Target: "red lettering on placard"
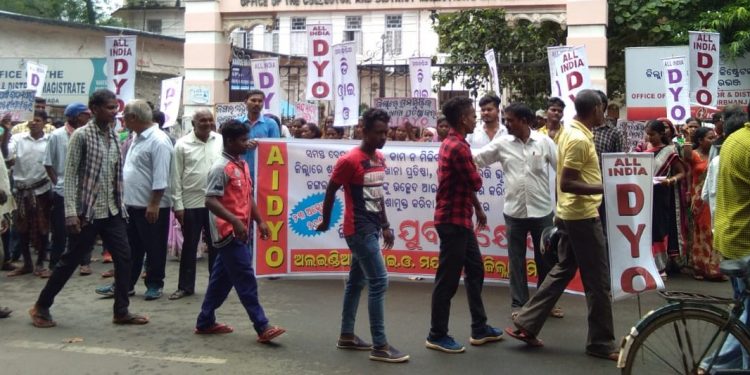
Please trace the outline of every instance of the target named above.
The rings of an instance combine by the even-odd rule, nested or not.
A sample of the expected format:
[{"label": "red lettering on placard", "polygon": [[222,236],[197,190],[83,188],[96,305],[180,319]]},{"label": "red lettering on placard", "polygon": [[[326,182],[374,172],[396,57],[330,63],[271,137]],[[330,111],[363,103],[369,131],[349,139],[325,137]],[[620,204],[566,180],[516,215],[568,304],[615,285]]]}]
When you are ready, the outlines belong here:
[{"label": "red lettering on placard", "polygon": [[127,73],[128,69],[128,64],[127,60],[123,59],[115,59],[114,64],[114,73],[115,75],[119,75]]},{"label": "red lettering on placard", "polygon": [[313,55],[316,56],[323,56],[328,54],[329,50],[329,46],[326,40],[313,40]]},{"label": "red lettering on placard", "polygon": [[701,52],[698,52],[697,57],[697,66],[700,68],[711,68],[713,65],[713,57],[709,54]]},{"label": "red lettering on placard", "polygon": [[126,83],[128,79],[124,78],[122,79],[117,79],[113,80],[116,89],[115,92],[116,95],[120,95],[120,91],[122,87]]},{"label": "red lettering on placard", "polygon": [[640,256],[639,246],[640,240],[644,232],[646,225],[644,224],[639,224],[637,232],[633,233],[631,229],[628,225],[617,225],[618,229],[628,241],[630,245],[631,249],[631,257],[635,258],[639,258]]},{"label": "red lettering on placard", "polygon": [[[622,216],[634,216],[638,214],[642,211],[645,201],[643,192],[639,185],[635,184],[619,184],[616,186],[616,190],[618,213]],[[634,205],[631,206],[629,197],[631,193],[634,194],[635,200]]]},{"label": "red lettering on placard", "polygon": [[711,92],[705,89],[701,89],[696,92],[696,100],[699,104],[704,105],[709,105],[711,104],[713,99],[712,96]]},{"label": "red lettering on placard", "polygon": [[[622,273],[620,282],[622,288],[625,292],[633,294],[648,290],[656,289],[657,285],[655,280],[649,272],[645,269],[641,267],[632,267],[627,269]],[[635,290],[633,286],[633,279],[638,276],[644,277],[645,283],[645,290]]]},{"label": "red lettering on placard", "polygon": [[324,61],[320,62],[316,61],[313,61],[313,64],[316,68],[316,70],[318,77],[323,77],[323,73],[326,67],[328,66],[329,62],[330,61]]},{"label": "red lettering on placard", "polygon": [[697,73],[699,76],[701,81],[701,85],[704,87],[708,86],[708,81],[713,74],[713,72],[708,72],[698,71]]},{"label": "red lettering on placard", "polygon": [[327,97],[330,91],[330,88],[328,84],[324,82],[317,82],[313,84],[312,89],[312,93],[314,97],[319,98],[323,98]]}]

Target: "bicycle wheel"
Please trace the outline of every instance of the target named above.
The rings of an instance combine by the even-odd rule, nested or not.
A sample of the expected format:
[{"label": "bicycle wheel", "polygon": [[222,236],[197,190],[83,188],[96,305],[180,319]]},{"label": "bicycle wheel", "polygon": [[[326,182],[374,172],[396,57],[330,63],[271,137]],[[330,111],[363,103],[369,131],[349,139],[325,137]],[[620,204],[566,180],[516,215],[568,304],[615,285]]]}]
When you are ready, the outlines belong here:
[{"label": "bicycle wheel", "polygon": [[622,370],[622,374],[626,375],[659,374],[676,374],[695,375],[704,359],[711,358],[722,346],[725,341],[731,337],[737,340],[745,353],[750,353],[750,339],[738,325],[736,320],[730,323],[727,330],[723,332],[722,328],[726,323],[726,319],[714,312],[694,307],[687,307],[666,313],[662,316],[656,318],[643,329],[634,340],[626,358],[625,366]]}]

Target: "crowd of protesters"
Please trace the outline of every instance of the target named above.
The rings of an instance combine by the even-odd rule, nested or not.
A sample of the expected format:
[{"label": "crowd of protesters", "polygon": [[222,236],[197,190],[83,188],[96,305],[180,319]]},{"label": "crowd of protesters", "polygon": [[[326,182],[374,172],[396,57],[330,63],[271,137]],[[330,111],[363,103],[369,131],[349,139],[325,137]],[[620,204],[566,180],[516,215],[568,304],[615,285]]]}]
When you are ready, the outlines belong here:
[{"label": "crowd of protesters", "polygon": [[[3,269],[12,277],[31,274],[48,280],[29,312],[34,327],[55,327],[50,308],[72,274],[91,275],[92,250],[99,238],[113,266],[114,282],[97,288],[96,293],[114,298],[113,323],[145,325],[150,317],[129,311],[129,298],[135,295],[139,281],[143,278],[145,300],[162,298],[169,242],[175,241],[174,227],[181,228],[179,281],[169,300],[178,300],[195,294],[196,260],[204,247],[208,253],[209,283],[195,326],[196,334],[224,334],[234,329],[217,321],[215,312],[234,286],[261,342],[266,344],[286,331],[270,324],[259,301],[252,259],[253,227],[263,239],[270,233],[252,198],[255,180],[254,160],[259,138],[354,139],[362,143],[338,159],[326,192],[319,231],[327,231],[334,197],[339,188],[345,189],[346,205],[343,233],[354,257],[345,290],[338,349],[370,350],[370,359],[388,362],[405,362],[410,358],[386,341],[383,303],[389,278],[381,254],[381,237],[387,250],[395,240],[383,202],[386,160],[379,150],[388,142],[440,142],[435,218],[440,244],[439,263],[432,296],[430,329],[424,346],[448,353],[462,353],[466,348],[447,333],[451,302],[463,274],[471,314],[472,346],[500,340],[505,333],[534,347],[544,346],[538,336],[547,318],[564,318],[564,311],[556,302],[579,268],[588,306],[588,336],[585,353],[603,359],[617,360],[612,314],[600,162],[602,153],[637,151],[655,153],[654,177],[653,252],[662,277],[684,270],[699,280],[726,281],[717,268],[722,257],[737,257],[726,239],[749,219],[726,221],[744,207],[727,206],[727,184],[740,185],[748,177],[747,160],[719,165],[721,145],[746,142],[748,114],[742,107],[728,106],[706,123],[694,117],[679,125],[662,118],[647,122],[641,143],[629,151],[618,121],[619,109],[602,91],[582,90],[575,99],[575,119],[563,123],[564,101],[550,97],[547,108],[535,111],[521,102],[502,108],[500,98],[490,94],[479,99],[480,124],[471,98],[453,98],[444,103],[435,127],[420,128],[406,121],[389,128],[390,116],[380,109],[365,110],[357,127],[334,127],[334,117],[325,117],[321,126],[298,117],[283,125],[277,116],[261,114],[265,96],[259,89],[247,92],[247,115],[217,125],[209,108],[194,111],[191,132],[176,140],[163,128],[164,116],[145,101],[135,100],[124,106],[121,120],[125,130],[120,134],[114,131],[119,107],[114,93],[101,89],[92,95],[88,104],[72,103],[65,110],[66,121],[58,129],[49,124],[43,100],[38,100],[31,121],[12,125],[8,116],[2,118],[2,150],[6,163],[0,164],[0,209],[4,248]],[[488,324],[482,297],[484,271],[474,229],[488,222],[476,194],[483,184],[476,168],[496,163],[502,166],[508,187],[503,209],[509,252],[512,326],[503,331]],[[368,285],[371,344],[353,333],[359,294]],[[527,235],[533,238],[534,257],[539,274],[536,293],[529,295],[525,271]],[[539,248],[544,231],[554,226],[560,230],[556,257],[544,256]],[[0,317],[8,317],[10,310],[0,308]],[[733,149],[732,158],[741,159],[742,155]],[[558,179],[549,181],[553,170]]]}]

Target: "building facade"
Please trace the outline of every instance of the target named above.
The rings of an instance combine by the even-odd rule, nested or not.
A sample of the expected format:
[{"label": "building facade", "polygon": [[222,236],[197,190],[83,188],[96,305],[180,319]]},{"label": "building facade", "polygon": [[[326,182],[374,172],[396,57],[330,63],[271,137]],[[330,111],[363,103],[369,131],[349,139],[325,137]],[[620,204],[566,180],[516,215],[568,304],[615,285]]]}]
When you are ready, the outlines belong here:
[{"label": "building facade", "polygon": [[182,0],[125,0],[123,6],[115,11],[112,16],[120,18],[125,24],[129,28],[135,29],[162,35],[180,38],[184,38],[185,34],[184,19],[185,8]]}]

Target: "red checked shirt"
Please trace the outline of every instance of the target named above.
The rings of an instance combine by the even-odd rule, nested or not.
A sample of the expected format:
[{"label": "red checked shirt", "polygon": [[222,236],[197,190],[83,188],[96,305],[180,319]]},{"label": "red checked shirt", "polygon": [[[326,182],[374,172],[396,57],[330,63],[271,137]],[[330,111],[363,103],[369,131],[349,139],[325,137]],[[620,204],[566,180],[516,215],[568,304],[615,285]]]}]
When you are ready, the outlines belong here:
[{"label": "red checked shirt", "polygon": [[482,181],[474,163],[469,145],[463,136],[451,129],[448,134],[447,138],[443,141],[439,151],[438,174],[438,185],[434,218],[435,224],[453,224],[473,230],[473,204],[472,195],[482,187]]}]

